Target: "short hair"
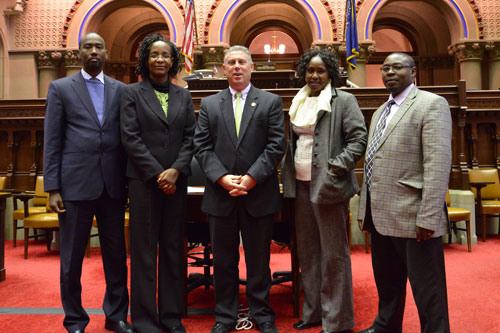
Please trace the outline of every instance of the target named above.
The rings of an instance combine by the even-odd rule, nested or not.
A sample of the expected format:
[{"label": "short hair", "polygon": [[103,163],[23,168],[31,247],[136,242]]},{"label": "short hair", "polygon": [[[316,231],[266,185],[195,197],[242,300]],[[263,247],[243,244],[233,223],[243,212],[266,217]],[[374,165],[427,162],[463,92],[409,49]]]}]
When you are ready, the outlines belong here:
[{"label": "short hair", "polygon": [[413,57],[412,57],[406,53],[400,52],[394,52],[389,55],[389,56],[394,55],[399,55],[405,58],[408,62],[411,67],[415,67],[416,65],[414,60]]},{"label": "short hair", "polygon": [[162,41],[169,45],[171,52],[172,63],[171,67],[168,72],[168,77],[169,79],[175,76],[179,71],[179,60],[180,56],[179,52],[173,43],[167,40],[159,33],[154,33],[146,36],[140,44],[139,49],[139,53],[137,62],[136,73],[141,75],[143,80],[149,79],[149,68],[148,63],[149,55],[152,44],[158,41]]},{"label": "short hair", "polygon": [[81,50],[82,44],[82,40],[86,39],[89,35],[96,35],[97,37],[101,38],[103,42],[104,48],[106,48],[106,44],[104,38],[97,33],[93,32],[89,32],[80,38],[78,45],[78,49]]},{"label": "short hair", "polygon": [[304,54],[302,56],[299,61],[298,66],[297,72],[300,80],[302,84],[305,84],[305,76],[310,60],[315,57],[319,56],[325,65],[329,74],[329,77],[334,87],[339,83],[339,69],[337,59],[333,53],[325,49],[310,49]]},{"label": "short hair", "polygon": [[239,51],[240,51],[244,52],[247,56],[249,60],[250,63],[253,63],[251,54],[248,48],[244,46],[239,45],[236,45],[232,46],[225,51],[223,62],[225,63],[227,57],[230,52]]}]

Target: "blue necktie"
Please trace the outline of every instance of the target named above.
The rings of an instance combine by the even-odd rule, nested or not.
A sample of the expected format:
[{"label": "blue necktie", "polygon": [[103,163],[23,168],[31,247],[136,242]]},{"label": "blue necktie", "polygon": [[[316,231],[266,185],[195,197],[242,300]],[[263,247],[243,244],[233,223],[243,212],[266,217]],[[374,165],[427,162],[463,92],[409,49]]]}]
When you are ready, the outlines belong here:
[{"label": "blue necktie", "polygon": [[376,126],[366,153],[365,166],[366,182],[369,190],[370,189],[372,172],[373,170],[374,159],[382,137],[386,124],[387,118],[390,113],[390,109],[395,102],[394,100],[390,100],[387,104],[382,113],[380,117]]},{"label": "blue necktie", "polygon": [[104,85],[101,81],[96,78],[92,78],[89,80],[85,80],[89,93],[100,123],[102,124],[104,111]]}]

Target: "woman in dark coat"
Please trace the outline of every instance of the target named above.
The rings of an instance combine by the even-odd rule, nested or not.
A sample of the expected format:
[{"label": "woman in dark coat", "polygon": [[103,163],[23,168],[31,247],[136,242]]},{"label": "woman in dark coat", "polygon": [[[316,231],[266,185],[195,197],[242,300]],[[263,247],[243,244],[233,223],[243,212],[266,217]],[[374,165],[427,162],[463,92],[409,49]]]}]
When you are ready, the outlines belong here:
[{"label": "woman in dark coat", "polygon": [[[131,313],[132,323],[137,332],[186,332],[181,321],[183,298],[182,290],[183,227],[187,195],[187,182],[193,151],[192,141],[195,127],[195,115],[191,95],[187,90],[171,83],[179,69],[179,53],[174,45],[159,34],[150,34],[140,44],[137,70],[143,81],[125,87],[121,105],[121,133],[123,145],[128,154],[127,172],[130,203],[131,296]],[[157,305],[157,284],[158,286],[158,308]]]}]

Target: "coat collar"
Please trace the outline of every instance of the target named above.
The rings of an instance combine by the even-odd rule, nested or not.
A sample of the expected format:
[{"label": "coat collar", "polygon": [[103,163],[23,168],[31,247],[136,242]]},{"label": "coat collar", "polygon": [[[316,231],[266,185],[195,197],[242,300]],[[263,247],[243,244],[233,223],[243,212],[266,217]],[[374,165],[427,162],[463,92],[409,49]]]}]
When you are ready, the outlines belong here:
[{"label": "coat collar", "polygon": [[[98,117],[86,85],[85,80],[80,72],[72,76],[72,87],[92,119],[93,119],[100,128],[101,126]],[[105,104],[107,107],[107,95],[105,89]]]},{"label": "coat collar", "polygon": [[250,122],[259,104],[257,91],[255,87],[252,86],[249,91],[245,101],[242,117],[240,124],[239,136],[236,135],[236,130],[232,97],[229,88],[222,91],[219,106],[229,135],[235,147],[238,146],[244,136]]},{"label": "coat collar", "polygon": [[139,84],[143,98],[150,109],[161,121],[168,125],[174,122],[180,111],[180,105],[179,107],[180,100],[176,97],[180,90],[176,85],[170,84],[169,88],[168,111],[166,117],[163,109],[149,80],[142,80]]},{"label": "coat collar", "polygon": [[[409,93],[408,95],[400,106],[398,110],[391,119],[386,128],[380,142],[379,147],[384,143],[387,138],[391,133],[399,122],[407,112],[413,104],[418,92],[418,88],[414,87]],[[381,106],[381,111],[386,107],[387,102]],[[377,122],[380,116],[381,112],[380,112],[377,118]]]}]

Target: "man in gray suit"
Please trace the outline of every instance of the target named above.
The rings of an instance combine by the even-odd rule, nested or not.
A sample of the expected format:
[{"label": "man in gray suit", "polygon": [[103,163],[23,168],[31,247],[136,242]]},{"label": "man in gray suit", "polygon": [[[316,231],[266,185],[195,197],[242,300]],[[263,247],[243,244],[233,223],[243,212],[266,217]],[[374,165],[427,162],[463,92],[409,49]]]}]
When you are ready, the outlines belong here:
[{"label": "man in gray suit", "polygon": [[365,160],[365,170],[358,216],[360,229],[372,232],[372,264],[379,297],[379,312],[371,327],[362,331],[366,333],[391,332],[401,332],[405,302],[407,279],[409,278],[419,315],[422,332],[449,332],[449,322],[444,258],[441,236],[448,233],[448,219],[445,199],[451,165],[451,146],[452,122],[448,103],[443,97],[417,89],[414,84],[416,69],[414,61],[409,55],[402,53],[393,53],[386,58],[381,69],[384,84],[391,93],[389,101],[381,106],[372,117]]},{"label": "man in gray suit", "polygon": [[124,233],[124,207],[126,198],[125,175],[126,156],[121,145],[119,115],[120,99],[124,84],[105,75],[102,71],[107,55],[104,39],[96,33],[89,33],[80,39],[79,52],[84,68],[77,74],[51,82],[47,97],[44,127],[44,188],[49,194],[49,203],[52,210],[59,214],[61,271],[60,275],[61,295],[65,316],[63,325],[70,332],[83,332],[89,321],[89,317],[81,303],[81,279],[82,264],[94,216],[97,218],[106,284],[106,291],[103,304],[103,309],[106,316],[105,329],[117,332],[133,332],[132,326],[126,322],[129,300],[127,286],[127,272]]},{"label": "man in gray suit", "polygon": [[284,153],[286,142],[281,97],[258,89],[250,84],[251,72],[254,67],[250,53],[247,48],[240,46],[232,46],[225,54],[223,68],[230,87],[217,94],[202,99],[198,122],[194,137],[195,155],[207,179],[201,210],[209,214],[210,233],[214,260],[214,273],[216,306],[215,311],[216,323],[210,332],[215,333],[224,333],[233,329],[237,318],[239,279],[238,271],[240,232],[242,237],[247,268],[247,293],[251,314],[259,329],[265,333],[277,332],[274,322],[275,316],[268,302],[271,280],[269,264],[270,256],[270,244],[273,228],[273,214],[281,209],[281,200],[277,174],[277,167]]}]

